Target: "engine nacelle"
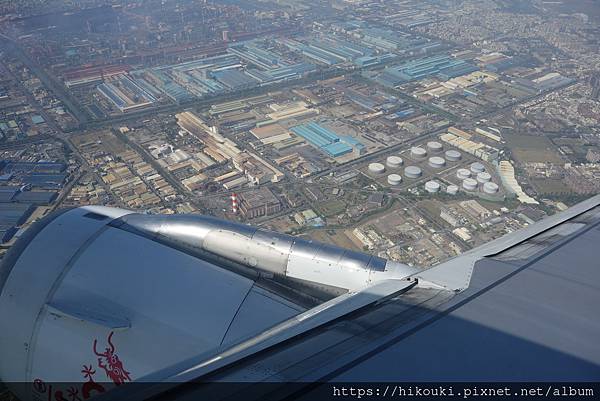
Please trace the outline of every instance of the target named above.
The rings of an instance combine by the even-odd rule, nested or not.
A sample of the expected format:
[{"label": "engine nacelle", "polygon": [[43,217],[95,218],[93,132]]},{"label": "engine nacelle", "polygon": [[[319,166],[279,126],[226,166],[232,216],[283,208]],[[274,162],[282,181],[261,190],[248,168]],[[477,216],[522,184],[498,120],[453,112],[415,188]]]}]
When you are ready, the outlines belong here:
[{"label": "engine nacelle", "polygon": [[[104,207],[83,207],[59,212],[33,225],[8,252],[0,266],[0,379],[7,383],[26,382],[34,384],[12,388],[21,399],[67,397],[75,391],[82,400],[111,387],[139,379],[155,371],[202,353],[208,354],[262,331],[305,310],[309,305],[260,279],[263,272],[352,291],[384,278],[401,278],[414,273],[414,269],[373,256],[204,216],[186,215],[165,216],[138,214],[124,210]],[[78,383],[71,388],[51,388],[50,383]],[[246,271],[237,271],[233,265],[240,265]]]}]

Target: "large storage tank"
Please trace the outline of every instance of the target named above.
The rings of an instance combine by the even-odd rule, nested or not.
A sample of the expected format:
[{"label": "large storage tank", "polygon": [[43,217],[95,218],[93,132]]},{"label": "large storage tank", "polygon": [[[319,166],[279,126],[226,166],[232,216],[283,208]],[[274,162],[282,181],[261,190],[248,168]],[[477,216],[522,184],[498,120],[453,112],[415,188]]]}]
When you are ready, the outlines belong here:
[{"label": "large storage tank", "polygon": [[435,141],[431,141],[427,143],[427,148],[430,152],[435,153],[441,152],[443,149],[443,145],[439,142]]},{"label": "large storage tank", "polygon": [[425,183],[425,188],[427,192],[431,193],[435,193],[439,192],[440,188],[440,184],[436,181],[432,180]]},{"label": "large storage tank", "polygon": [[479,183],[485,183],[491,181],[491,176],[489,173],[485,172],[481,172],[477,174],[477,178],[476,178]]},{"label": "large storage tank", "polygon": [[472,191],[476,190],[478,185],[476,180],[472,178],[465,178],[467,179],[463,180],[463,187],[465,190]]},{"label": "large storage tank", "polygon": [[389,156],[386,160],[386,165],[390,168],[395,169],[400,167],[403,163],[403,159],[398,156]]},{"label": "large storage tank", "polygon": [[411,156],[418,159],[422,159],[426,157],[427,156],[427,152],[424,148],[420,147],[412,147],[411,150]]},{"label": "large storage tank", "polygon": [[389,174],[387,178],[388,183],[393,186],[396,186],[402,183],[402,177],[398,174]]},{"label": "large storage tank", "polygon": [[471,164],[470,168],[471,172],[472,172],[475,174],[485,171],[485,167],[482,163],[476,162],[475,162]]},{"label": "large storage tank", "polygon": [[446,192],[451,195],[455,195],[458,193],[459,187],[456,185],[455,185],[451,184],[453,185],[448,185],[446,189]]},{"label": "large storage tank", "polygon": [[446,163],[444,158],[438,156],[434,156],[429,158],[429,166],[430,166],[437,169],[442,168],[444,167]]},{"label": "large storage tank", "polygon": [[406,177],[409,178],[414,179],[419,178],[422,174],[422,169],[416,166],[407,166],[404,171]]},{"label": "large storage tank", "polygon": [[379,163],[370,163],[368,167],[369,172],[376,175],[383,174],[385,171],[385,167],[383,164]]},{"label": "large storage tank", "polygon": [[467,169],[461,168],[462,169],[458,169],[456,174],[459,179],[463,180],[471,177],[471,171]]},{"label": "large storage tank", "polygon": [[483,191],[488,194],[494,194],[498,192],[499,188],[499,187],[496,183],[490,182],[486,182],[483,186]]},{"label": "large storage tank", "polygon": [[453,162],[461,160],[462,156],[460,152],[452,149],[445,152],[445,156],[447,160]]}]

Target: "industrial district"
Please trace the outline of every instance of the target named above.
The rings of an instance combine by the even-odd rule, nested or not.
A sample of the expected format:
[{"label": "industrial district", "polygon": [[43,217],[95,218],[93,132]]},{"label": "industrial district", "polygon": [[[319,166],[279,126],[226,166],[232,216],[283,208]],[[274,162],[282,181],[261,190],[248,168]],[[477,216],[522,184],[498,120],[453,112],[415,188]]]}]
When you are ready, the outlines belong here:
[{"label": "industrial district", "polygon": [[0,3],[0,241],[4,253],[31,224],[56,209],[84,205],[110,205],[152,214],[194,213],[212,215],[371,253],[417,267],[430,267],[488,241],[514,231],[600,192],[600,3],[589,1],[563,2],[495,0],[279,0],[275,1],[191,0],[26,0]]}]

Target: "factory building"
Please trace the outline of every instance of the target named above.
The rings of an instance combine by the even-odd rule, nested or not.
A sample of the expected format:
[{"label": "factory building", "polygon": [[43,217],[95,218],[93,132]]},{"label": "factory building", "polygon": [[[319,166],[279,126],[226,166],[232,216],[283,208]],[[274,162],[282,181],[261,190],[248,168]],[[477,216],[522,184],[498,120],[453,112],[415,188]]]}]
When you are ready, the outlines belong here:
[{"label": "factory building", "polygon": [[36,208],[32,204],[9,203],[0,203],[0,242],[5,243],[11,240],[14,235],[18,230],[18,226],[24,224]]},{"label": "factory building", "polygon": [[103,83],[98,86],[98,91],[104,96],[118,109],[122,112],[124,112],[148,106],[154,103],[157,99],[150,93],[145,90],[127,75],[120,75],[113,78],[109,81]]},{"label": "factory building", "polygon": [[297,126],[291,128],[291,131],[307,140],[309,143],[323,151],[332,157],[337,157],[352,152],[354,152],[359,155],[365,153],[365,146],[357,140],[352,137],[339,135],[313,122],[310,123]]},{"label": "factory building", "polygon": [[499,156],[499,150],[495,148],[480,142],[476,142],[454,134],[449,132],[440,136],[440,139],[444,142],[456,147],[461,150],[473,155],[485,161],[491,162],[497,160]]},{"label": "factory building", "polygon": [[273,193],[267,188],[260,188],[255,190],[243,193],[238,195],[240,202],[240,210],[243,216],[250,219],[270,215],[272,215],[281,211],[281,203]]},{"label": "factory building", "polygon": [[252,88],[258,84],[258,80],[250,76],[239,70],[229,69],[228,70],[218,71],[214,72],[211,74],[214,79],[231,90],[240,90]]},{"label": "factory building", "polygon": [[446,81],[450,79],[477,71],[477,67],[461,59],[456,59],[446,55],[435,55],[437,56],[426,57],[410,61],[399,65],[388,67],[380,74],[376,80],[385,86],[393,87],[405,82],[436,76],[440,79]]},{"label": "factory building", "polygon": [[453,227],[458,227],[461,222],[461,218],[454,210],[444,207],[442,207],[440,213],[440,218],[449,224]]}]

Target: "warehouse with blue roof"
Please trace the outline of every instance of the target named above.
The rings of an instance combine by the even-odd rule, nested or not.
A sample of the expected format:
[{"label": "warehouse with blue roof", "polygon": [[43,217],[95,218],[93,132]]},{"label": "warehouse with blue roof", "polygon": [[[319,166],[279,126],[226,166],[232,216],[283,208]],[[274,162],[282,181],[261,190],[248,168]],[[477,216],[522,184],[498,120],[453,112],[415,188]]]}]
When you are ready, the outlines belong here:
[{"label": "warehouse with blue roof", "polygon": [[18,230],[18,226],[24,224],[34,211],[36,207],[30,204],[16,203],[0,203],[0,242],[3,243],[10,241],[14,235]]},{"label": "warehouse with blue roof", "polygon": [[354,151],[360,154],[364,153],[365,149],[364,145],[354,138],[350,136],[345,136],[339,135],[324,127],[314,122],[300,125],[291,128],[291,131],[305,139],[314,146],[318,148],[332,157],[338,157]]},{"label": "warehouse with blue roof", "polygon": [[478,70],[477,67],[463,60],[454,58],[446,55],[438,55],[434,56],[422,58],[387,68],[378,76],[376,80],[385,86],[393,87],[402,83],[429,77],[436,76],[442,80],[446,80],[471,73]]}]

